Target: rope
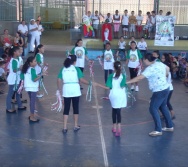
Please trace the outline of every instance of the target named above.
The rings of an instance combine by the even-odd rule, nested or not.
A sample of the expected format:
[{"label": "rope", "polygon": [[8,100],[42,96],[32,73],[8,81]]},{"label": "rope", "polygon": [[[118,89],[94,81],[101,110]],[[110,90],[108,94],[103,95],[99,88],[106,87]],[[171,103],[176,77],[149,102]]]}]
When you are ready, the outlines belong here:
[{"label": "rope", "polygon": [[52,104],[51,105],[51,111],[52,111],[56,110],[56,114],[58,112],[61,112],[63,104],[62,105],[62,100],[61,95],[59,90],[57,90],[56,93],[56,102]]},{"label": "rope", "polygon": [[93,77],[94,75],[93,67],[94,63],[94,61],[89,61],[89,67],[90,73],[90,77]]},{"label": "rope", "polygon": [[92,82],[90,80],[89,83],[86,95],[86,101],[91,102],[91,98],[92,90]]},{"label": "rope", "polygon": [[101,56],[98,56],[97,59],[98,59],[100,66],[101,64],[101,66],[103,70],[104,66],[101,60]]},{"label": "rope", "polygon": [[[48,93],[44,85],[43,81],[43,77],[41,77],[39,81],[39,87],[44,89],[45,92],[48,96]],[[46,72],[48,70],[48,66],[45,65],[42,69],[40,74],[42,75],[42,72]]]},{"label": "rope", "polygon": [[22,91],[24,86],[24,80],[21,80],[19,87],[17,91],[18,94],[21,94]]}]

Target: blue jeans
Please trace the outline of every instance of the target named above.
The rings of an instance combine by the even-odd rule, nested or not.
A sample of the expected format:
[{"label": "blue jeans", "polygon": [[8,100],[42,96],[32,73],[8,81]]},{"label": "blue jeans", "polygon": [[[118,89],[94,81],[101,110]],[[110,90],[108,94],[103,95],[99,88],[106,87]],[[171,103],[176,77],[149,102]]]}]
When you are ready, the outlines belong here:
[{"label": "blue jeans", "polygon": [[34,114],[35,110],[36,96],[37,92],[31,92],[29,91],[28,93],[30,101],[30,113],[33,114]]},{"label": "blue jeans", "polygon": [[[6,100],[6,108],[7,110],[11,110],[12,108],[11,102],[12,98],[13,95],[15,90],[14,91],[14,86],[16,85],[9,85],[9,88]],[[22,107],[22,103],[20,98],[20,94],[17,93],[17,90],[16,93],[16,99],[18,106],[18,108],[21,108]]]},{"label": "blue jeans", "polygon": [[161,132],[162,130],[161,120],[160,117],[159,112],[159,108],[160,108],[165,120],[166,126],[168,128],[172,128],[173,126],[173,124],[171,118],[170,113],[167,106],[167,100],[169,93],[169,89],[165,89],[165,90],[157,92],[154,92],[151,98],[151,100],[149,110],[153,118],[155,125],[155,131],[157,131]]}]

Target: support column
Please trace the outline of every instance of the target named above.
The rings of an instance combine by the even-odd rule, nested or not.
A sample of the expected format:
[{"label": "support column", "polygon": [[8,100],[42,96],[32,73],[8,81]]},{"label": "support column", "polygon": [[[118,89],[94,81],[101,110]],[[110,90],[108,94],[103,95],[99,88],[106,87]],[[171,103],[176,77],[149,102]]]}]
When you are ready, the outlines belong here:
[{"label": "support column", "polygon": [[35,0],[33,1],[34,9],[34,15],[33,13],[34,17],[33,15],[34,19],[37,19],[38,16],[40,16],[40,0]]}]

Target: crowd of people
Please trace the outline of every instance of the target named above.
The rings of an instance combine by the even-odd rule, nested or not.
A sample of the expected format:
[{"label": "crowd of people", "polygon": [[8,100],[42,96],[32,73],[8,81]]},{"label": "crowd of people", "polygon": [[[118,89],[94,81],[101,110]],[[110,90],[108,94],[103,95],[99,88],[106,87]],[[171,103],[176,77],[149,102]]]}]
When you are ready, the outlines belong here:
[{"label": "crowd of people", "polygon": [[[154,51],[151,53],[147,53],[147,44],[144,37],[137,43],[134,37],[135,35],[135,25],[139,27],[142,23],[141,17],[141,11],[139,11],[139,16],[134,21],[133,17],[136,18],[133,11],[130,17],[128,17],[127,13],[126,9],[124,17],[131,20],[122,27],[125,32],[124,36],[121,36],[118,43],[119,49],[116,53],[112,50],[110,42],[106,42],[104,46],[104,52],[100,59],[104,72],[104,79],[105,85],[94,82],[92,84],[105,89],[110,89],[109,99],[112,107],[112,132],[117,136],[121,136],[121,109],[127,107],[127,92],[126,90],[127,84],[131,84],[131,90],[134,91],[139,92],[138,82],[144,78],[148,79],[150,89],[153,93],[151,98],[149,110],[153,118],[155,125],[155,130],[148,134],[151,136],[157,136],[162,135],[162,131],[166,131],[173,132],[174,130],[172,119],[175,119],[175,113],[171,104],[170,101],[173,91],[172,78],[180,77],[180,71],[184,68],[185,72],[188,71],[188,65],[184,57],[180,55],[176,58],[169,53],[164,53],[160,56],[159,51]],[[17,111],[28,109],[22,104],[28,101],[24,100],[21,94],[23,87],[28,94],[30,101],[30,114],[28,118],[30,122],[39,122],[39,120],[36,116],[36,97],[41,98],[43,95],[39,93],[43,77],[47,75],[46,69],[48,64],[44,62],[44,46],[40,42],[40,36],[43,29],[40,23],[40,19],[36,20],[32,19],[29,26],[29,32],[24,20],[19,26],[13,41],[7,30],[5,30],[2,39],[4,50],[0,63],[0,82],[8,82],[8,93],[6,99],[6,113],[16,113],[16,110],[12,108],[11,102],[18,105]],[[85,80],[83,76],[85,65],[85,60],[90,61],[87,55],[88,51],[83,45],[82,39],[78,39],[71,52],[64,61],[64,65],[60,70],[57,77],[57,96],[63,96],[64,106],[63,118],[64,122],[63,132],[65,135],[68,131],[67,124],[71,101],[73,106],[74,120],[74,132],[80,130],[80,127],[78,123],[79,107],[79,98],[82,94],[81,90],[83,89],[81,83],[88,85],[91,85],[90,81]],[[129,43],[130,48],[125,57],[125,62],[121,61],[119,54],[121,52],[125,53],[125,48],[126,44],[125,39],[128,35],[126,30],[130,28],[132,37]],[[113,22],[115,30],[119,29],[118,22],[121,18],[118,15],[118,10],[112,19],[108,13],[105,19],[106,22]],[[34,56],[29,56],[25,62],[23,60],[23,48],[28,43],[30,43],[30,53],[34,53]],[[130,80],[127,81],[126,75],[122,73],[123,64],[128,67],[130,74]],[[97,34],[96,29],[97,26],[91,26],[87,29],[93,31],[93,35]],[[152,10],[152,16],[148,15],[148,20],[150,20],[150,25],[156,13]],[[165,121],[166,127],[162,128],[161,123],[161,116]],[[142,73],[143,67],[144,69],[143,61],[146,67]],[[124,24],[126,18],[122,18]],[[36,43],[36,49],[34,50],[35,41]],[[1,89],[1,94],[5,93]],[[117,33],[114,34],[118,37]]]},{"label": "crowd of people", "polygon": [[[153,11],[149,12],[146,13],[147,16],[146,21],[144,26],[143,24],[144,18],[141,10],[138,11],[138,15],[136,17],[135,12],[136,11],[131,11],[131,14],[128,14],[128,10],[124,10],[124,14],[122,15],[120,14],[118,10],[117,11],[116,9],[115,14],[112,15],[109,13],[105,16],[100,13],[96,10],[93,16],[89,10],[86,15],[83,16],[83,22],[87,27],[87,33],[84,37],[89,37],[90,31],[92,31],[92,37],[94,37],[98,38],[101,20],[103,20],[102,24],[103,23],[107,23],[110,24],[113,29],[114,33],[114,38],[120,38],[118,37],[119,35],[120,27],[122,27],[122,35],[124,38],[128,38],[132,36],[136,38],[140,38],[144,35],[144,38],[153,39],[155,35],[156,19],[157,12]],[[158,16],[159,15],[163,16],[163,12],[161,9],[158,14]],[[166,16],[172,15],[170,11],[166,13]],[[109,31],[107,28],[104,32],[108,32],[108,36]],[[104,40],[108,39],[108,37]]]}]

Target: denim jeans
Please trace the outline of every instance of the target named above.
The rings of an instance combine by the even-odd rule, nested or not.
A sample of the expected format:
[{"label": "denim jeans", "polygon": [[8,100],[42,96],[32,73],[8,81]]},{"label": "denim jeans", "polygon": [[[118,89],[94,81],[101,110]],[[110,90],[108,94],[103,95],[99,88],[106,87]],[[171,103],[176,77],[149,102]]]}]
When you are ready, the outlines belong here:
[{"label": "denim jeans", "polygon": [[29,91],[28,93],[30,101],[30,113],[33,114],[34,114],[35,110],[36,96],[37,92],[31,92]]},{"label": "denim jeans", "polygon": [[105,84],[107,82],[108,76],[108,75],[112,74],[113,70],[104,70],[105,72],[105,77],[104,75],[105,79]]},{"label": "denim jeans", "polygon": [[170,113],[167,106],[167,100],[169,93],[169,89],[165,89],[165,90],[157,92],[154,92],[151,98],[151,100],[149,110],[153,118],[155,125],[155,131],[157,131],[161,132],[162,130],[161,120],[160,117],[159,112],[159,108],[161,108],[161,111],[164,117],[167,129],[168,128],[172,128],[173,126],[173,124],[171,118]]},{"label": "denim jeans", "polygon": [[[9,88],[6,100],[6,108],[7,110],[11,110],[12,108],[11,102],[13,94],[14,94],[14,86],[16,85],[9,85]],[[22,103],[20,97],[20,93],[19,95],[16,91],[16,99],[18,106],[18,108],[21,108],[22,107]]]}]

